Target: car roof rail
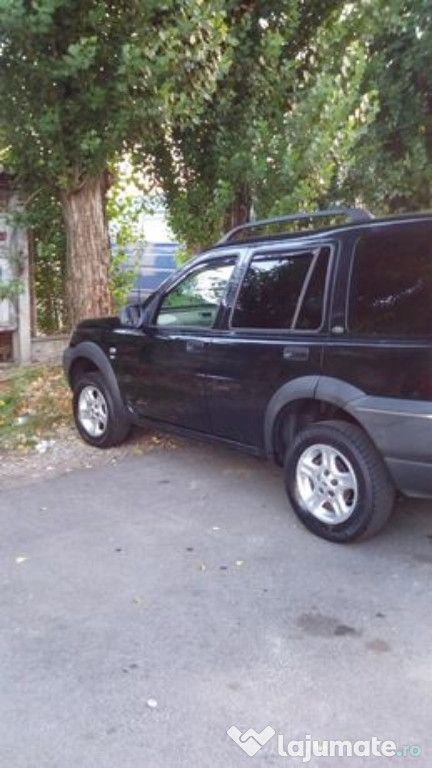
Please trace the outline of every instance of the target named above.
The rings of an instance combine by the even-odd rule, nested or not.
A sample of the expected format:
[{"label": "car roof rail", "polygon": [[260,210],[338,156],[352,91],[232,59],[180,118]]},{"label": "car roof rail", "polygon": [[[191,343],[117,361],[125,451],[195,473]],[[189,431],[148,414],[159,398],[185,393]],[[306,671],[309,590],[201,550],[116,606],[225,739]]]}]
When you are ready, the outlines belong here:
[{"label": "car roof rail", "polygon": [[[273,218],[251,221],[235,227],[230,230],[218,241],[217,245],[227,244],[233,240],[235,240],[235,236],[244,230],[263,228],[270,225],[279,224],[286,222],[302,221],[320,218],[339,216],[344,216],[348,218],[350,223],[361,223],[375,218],[368,210],[354,207],[336,207],[331,209],[320,210],[308,213],[291,214]],[[284,234],[280,232],[276,234]]]}]

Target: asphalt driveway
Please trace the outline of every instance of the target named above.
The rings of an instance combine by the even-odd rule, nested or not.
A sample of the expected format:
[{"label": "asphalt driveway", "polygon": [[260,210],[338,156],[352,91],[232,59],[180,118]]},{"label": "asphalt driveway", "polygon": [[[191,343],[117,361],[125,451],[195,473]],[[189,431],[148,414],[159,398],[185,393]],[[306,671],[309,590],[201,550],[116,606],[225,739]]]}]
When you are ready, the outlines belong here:
[{"label": "asphalt driveway", "polygon": [[[316,539],[296,522],[286,503],[279,471],[271,465],[221,449],[186,443],[178,450],[163,450],[5,491],[0,496],[0,766],[10,768],[225,768],[240,766],[303,765],[302,758],[278,756],[276,735],[283,735],[283,742],[294,739],[393,740],[396,744],[421,747],[421,755],[391,758],[391,765],[432,765],[432,502],[400,503],[391,525],[377,538],[361,545],[339,546]],[[233,724],[243,732],[270,726],[277,733],[252,759],[225,734]],[[310,766],[389,765],[390,759],[359,757],[347,759],[311,757]]]}]

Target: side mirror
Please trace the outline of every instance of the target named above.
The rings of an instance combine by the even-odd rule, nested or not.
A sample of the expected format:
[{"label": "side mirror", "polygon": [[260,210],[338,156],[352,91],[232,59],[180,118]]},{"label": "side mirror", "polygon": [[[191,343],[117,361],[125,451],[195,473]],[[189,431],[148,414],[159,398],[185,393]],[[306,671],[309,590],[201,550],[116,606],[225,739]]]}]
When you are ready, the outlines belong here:
[{"label": "side mirror", "polygon": [[141,326],[143,318],[142,305],[138,304],[131,304],[123,308],[120,313],[120,320],[122,325],[135,327],[137,328]]}]

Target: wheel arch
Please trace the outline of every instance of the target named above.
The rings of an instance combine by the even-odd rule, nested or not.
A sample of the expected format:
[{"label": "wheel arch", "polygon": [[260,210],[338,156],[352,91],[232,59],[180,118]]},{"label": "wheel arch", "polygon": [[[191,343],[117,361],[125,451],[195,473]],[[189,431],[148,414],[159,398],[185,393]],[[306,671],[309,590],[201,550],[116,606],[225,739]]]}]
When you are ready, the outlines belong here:
[{"label": "wheel arch", "polygon": [[282,466],[286,447],[295,435],[303,428],[316,421],[335,419],[340,419],[357,425],[367,432],[357,416],[356,409],[352,406],[352,402],[365,395],[362,391],[348,383],[331,377],[313,376],[306,376],[284,384],[272,397],[266,410],[264,429],[264,444],[266,455]]},{"label": "wheel arch", "polygon": [[81,376],[92,371],[96,371],[101,373],[110,389],[117,406],[123,410],[125,407],[115,373],[104,351],[94,342],[86,341],[80,343],[75,347],[68,348],[65,352],[63,361],[65,373],[69,384],[72,390],[75,384]]}]

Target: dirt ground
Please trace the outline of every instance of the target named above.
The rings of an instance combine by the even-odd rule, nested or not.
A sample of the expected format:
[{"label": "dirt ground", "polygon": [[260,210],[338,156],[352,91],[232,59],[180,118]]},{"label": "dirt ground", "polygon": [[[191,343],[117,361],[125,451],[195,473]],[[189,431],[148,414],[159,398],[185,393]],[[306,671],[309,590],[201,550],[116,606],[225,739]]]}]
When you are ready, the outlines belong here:
[{"label": "dirt ground", "polygon": [[147,453],[157,448],[171,450],[178,444],[173,439],[147,430],[134,429],[128,440],[121,446],[105,450],[93,448],[85,443],[79,436],[73,424],[71,404],[71,394],[61,367],[57,365],[31,365],[20,368],[0,366],[0,491],[39,480],[66,474],[78,469],[88,469],[117,462],[129,455]]},{"label": "dirt ground", "polygon": [[59,429],[53,438],[40,440],[35,447],[25,452],[18,450],[0,451],[0,491],[71,472],[77,469],[86,469],[117,462],[130,455],[147,453],[157,448],[172,450],[179,444],[174,439],[147,431],[135,429],[126,443],[121,446],[104,450],[94,448],[84,443],[73,427],[66,426]]}]

